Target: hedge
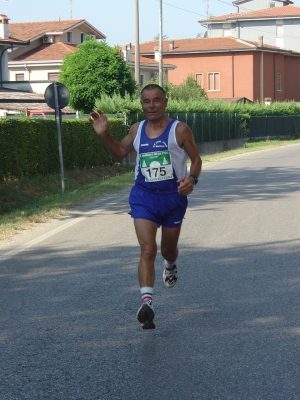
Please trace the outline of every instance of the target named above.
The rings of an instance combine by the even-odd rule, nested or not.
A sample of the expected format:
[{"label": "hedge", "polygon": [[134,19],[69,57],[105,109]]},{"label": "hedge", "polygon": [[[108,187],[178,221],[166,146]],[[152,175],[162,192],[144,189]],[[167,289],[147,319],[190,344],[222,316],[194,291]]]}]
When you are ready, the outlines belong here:
[{"label": "hedge", "polygon": [[[55,120],[29,119],[23,119],[0,119],[0,180],[15,179],[32,175],[45,175],[60,172],[57,128]],[[88,120],[64,120],[61,129],[62,144],[64,167],[65,170],[89,168],[96,166],[113,165],[117,162],[106,149],[101,141],[94,132]],[[125,127],[122,119],[109,119],[109,130],[111,135],[119,142],[125,135]]]}]

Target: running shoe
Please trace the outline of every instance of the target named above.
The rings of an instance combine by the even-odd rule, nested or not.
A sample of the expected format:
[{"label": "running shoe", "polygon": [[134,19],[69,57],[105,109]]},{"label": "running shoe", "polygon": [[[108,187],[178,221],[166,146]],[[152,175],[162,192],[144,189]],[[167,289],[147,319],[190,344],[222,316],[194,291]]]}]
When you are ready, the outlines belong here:
[{"label": "running shoe", "polygon": [[147,301],[142,303],[137,313],[137,317],[138,321],[142,324],[142,328],[145,329],[154,329],[155,325],[153,321],[155,315],[151,299]]},{"label": "running shoe", "polygon": [[178,273],[177,267],[175,264],[172,270],[166,268],[166,262],[164,262],[165,270],[164,268],[163,275],[163,279],[165,286],[167,286],[169,288],[174,287],[178,279],[179,274]]}]

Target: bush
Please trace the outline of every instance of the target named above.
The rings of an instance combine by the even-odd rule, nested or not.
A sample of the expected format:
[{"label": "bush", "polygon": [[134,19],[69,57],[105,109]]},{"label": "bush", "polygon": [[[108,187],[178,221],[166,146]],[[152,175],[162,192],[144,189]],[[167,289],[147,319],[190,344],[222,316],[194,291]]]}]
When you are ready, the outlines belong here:
[{"label": "bush", "polygon": [[[31,119],[1,119],[0,124],[0,180],[20,178],[24,176],[35,175],[45,175],[60,172],[60,167],[58,146],[57,129],[55,120]],[[64,168],[67,170],[89,168],[94,166],[113,165],[118,163],[110,154],[106,149],[102,142],[95,134],[88,120],[64,120],[61,131]],[[109,129],[112,136],[118,141],[122,140],[126,133],[124,124],[122,119],[109,119]]]}]

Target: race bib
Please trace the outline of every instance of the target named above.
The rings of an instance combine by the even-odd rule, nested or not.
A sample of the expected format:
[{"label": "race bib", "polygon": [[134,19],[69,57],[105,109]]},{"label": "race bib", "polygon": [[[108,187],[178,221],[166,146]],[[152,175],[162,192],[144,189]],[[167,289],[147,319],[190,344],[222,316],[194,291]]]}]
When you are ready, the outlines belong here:
[{"label": "race bib", "polygon": [[171,160],[171,156],[169,151],[162,151],[160,152],[144,153],[140,154],[140,168],[146,182],[154,182],[166,180],[174,178],[173,173],[173,169]]}]

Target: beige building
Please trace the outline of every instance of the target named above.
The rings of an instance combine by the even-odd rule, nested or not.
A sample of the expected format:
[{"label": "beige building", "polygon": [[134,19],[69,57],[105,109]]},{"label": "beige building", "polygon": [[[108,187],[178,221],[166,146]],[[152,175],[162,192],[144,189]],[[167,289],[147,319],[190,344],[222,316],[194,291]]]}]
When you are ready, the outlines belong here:
[{"label": "beige building", "polygon": [[17,90],[24,90],[42,94],[50,83],[58,79],[60,67],[65,56],[71,52],[76,51],[76,46],[84,41],[87,35],[96,39],[104,39],[107,37],[83,19],[77,20],[65,20],[37,22],[15,23],[9,24],[9,36],[25,41],[29,41],[30,45],[25,48],[15,47],[8,52],[8,75],[9,87]]}]

